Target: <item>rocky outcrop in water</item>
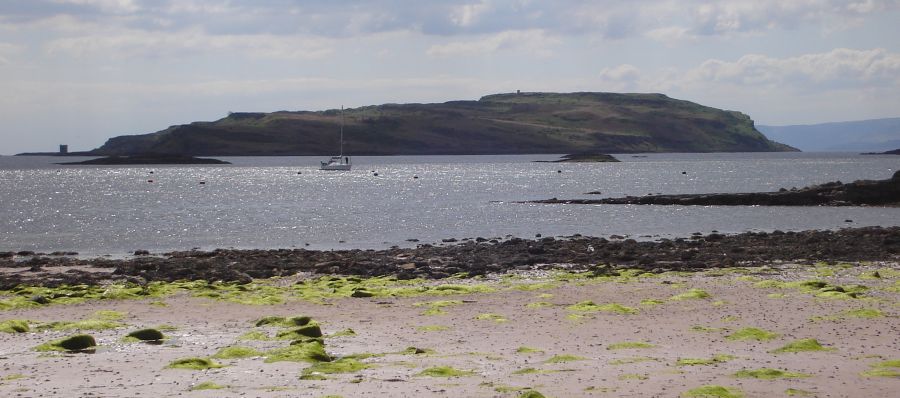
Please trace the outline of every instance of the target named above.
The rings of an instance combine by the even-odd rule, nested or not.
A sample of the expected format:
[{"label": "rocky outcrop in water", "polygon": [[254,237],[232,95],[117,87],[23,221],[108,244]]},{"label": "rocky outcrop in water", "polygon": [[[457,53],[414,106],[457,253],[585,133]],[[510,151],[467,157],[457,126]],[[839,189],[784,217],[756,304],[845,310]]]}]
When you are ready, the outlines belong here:
[{"label": "rocky outcrop in water", "polygon": [[791,190],[783,189],[777,192],[696,194],[631,196],[619,198],[587,199],[550,199],[533,201],[528,203],[563,204],[626,204],[649,205],[755,206],[900,206],[900,170],[890,180],[862,180],[845,184],[838,181]]},{"label": "rocky outcrop in water", "polygon": [[370,276],[395,275],[399,278],[441,278],[463,272],[473,275],[518,270],[564,267],[572,269],[588,269],[599,264],[639,268],[650,271],[699,270],[715,267],[764,265],[776,261],[900,261],[900,227],[868,227],[835,231],[773,232],[749,232],[736,235],[713,234],[655,241],[638,241],[621,237],[607,238],[575,236],[564,238],[489,240],[482,238],[464,240],[460,243],[445,246],[421,245],[416,248],[395,248],[384,250],[355,250],[321,251],[298,249],[260,250],[228,250],[171,252],[158,256],[141,256],[121,260],[11,255],[0,258],[0,290],[12,288],[20,284],[51,286],[81,284],[98,284],[110,281],[127,281],[142,284],[152,281],[196,280],[248,282],[255,278],[293,275],[300,272]]}]

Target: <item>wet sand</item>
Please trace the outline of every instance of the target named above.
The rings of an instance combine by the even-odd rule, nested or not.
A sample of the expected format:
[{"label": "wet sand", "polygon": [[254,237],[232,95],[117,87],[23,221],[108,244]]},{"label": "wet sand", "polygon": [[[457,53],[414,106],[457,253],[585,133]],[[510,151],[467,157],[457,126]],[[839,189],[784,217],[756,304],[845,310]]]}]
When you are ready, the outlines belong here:
[{"label": "wet sand", "polygon": [[[719,385],[739,390],[747,397],[786,397],[788,389],[803,390],[816,397],[887,397],[900,390],[900,378],[864,375],[880,362],[900,359],[900,288],[900,264],[884,263],[819,266],[786,263],[760,268],[724,268],[692,273],[645,274],[595,278],[552,271],[522,271],[473,279],[419,281],[424,285],[449,283],[484,287],[492,292],[442,296],[330,298],[318,303],[295,297],[276,305],[246,305],[224,300],[194,297],[186,290],[167,297],[135,300],[91,300],[82,303],[0,311],[0,320],[27,319],[33,323],[89,319],[102,309],[125,312],[121,328],[83,332],[96,336],[99,346],[95,353],[42,353],[31,348],[78,331],[0,333],[0,397],[89,396],[120,397],[151,396],[254,396],[517,397],[529,387],[549,397],[675,397],[704,385]],[[300,378],[308,362],[265,362],[265,356],[216,360],[226,367],[207,370],[166,369],[177,358],[211,356],[224,347],[239,344],[264,352],[289,345],[289,340],[238,340],[247,332],[260,331],[272,336],[280,329],[274,326],[254,327],[255,320],[267,315],[310,316],[322,325],[327,353],[336,358],[352,355],[371,367],[350,373],[325,374],[326,380],[305,380]],[[767,287],[765,281],[821,280],[835,286],[867,285],[859,297],[824,298],[822,292],[795,287]],[[129,331],[166,324],[173,326],[162,346],[120,341]],[[738,378],[736,372],[763,368],[802,373],[807,377],[774,379]],[[791,341],[814,338],[828,351],[772,353]],[[778,334],[771,341],[731,340],[726,337],[749,326]],[[634,314],[599,311],[577,311],[568,307],[589,300],[598,305],[618,303]],[[473,373],[458,377],[418,376],[432,366],[448,366]],[[678,365],[680,358],[710,359],[717,355],[722,361],[707,365]],[[312,274],[264,282],[284,288]],[[692,289],[701,289],[710,297],[671,299]],[[653,347],[615,349],[615,343],[644,342]],[[428,315],[434,301],[460,300]],[[869,318],[854,316],[860,308],[877,310],[880,316]],[[214,382],[223,389],[192,391],[201,382]],[[556,355],[578,356],[571,361],[548,363]],[[426,354],[399,353],[408,347],[427,349]],[[327,337],[350,328],[356,335]],[[520,353],[520,347],[530,347],[536,352]],[[533,373],[515,373],[532,367]]]}]

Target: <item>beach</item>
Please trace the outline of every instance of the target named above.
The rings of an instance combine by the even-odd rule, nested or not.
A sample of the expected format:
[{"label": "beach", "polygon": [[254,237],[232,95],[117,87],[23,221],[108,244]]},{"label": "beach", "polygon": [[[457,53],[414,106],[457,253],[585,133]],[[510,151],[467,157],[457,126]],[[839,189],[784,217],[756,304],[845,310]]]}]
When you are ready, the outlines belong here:
[{"label": "beach", "polygon": [[[27,320],[28,333],[1,333],[0,394],[7,396],[314,396],[448,396],[515,397],[534,391],[548,397],[633,396],[701,396],[712,391],[727,396],[883,397],[896,392],[900,351],[897,338],[900,266],[894,261],[774,261],[764,264],[684,270],[641,269],[623,266],[587,267],[561,264],[437,278],[398,279],[392,275],[359,277],[308,272],[254,279],[248,283],[203,281],[148,282],[144,285],[108,282],[78,289],[64,288],[27,291],[28,300],[42,294],[50,303],[30,304],[7,290],[0,321]],[[91,352],[35,351],[36,346],[79,333],[91,334],[97,341]],[[157,327],[166,337],[153,344],[123,339],[131,331]],[[322,340],[297,334],[301,315],[322,331]],[[171,368],[174,362],[184,358],[211,359],[195,369]],[[325,351],[327,358],[311,359],[308,348]]]}]

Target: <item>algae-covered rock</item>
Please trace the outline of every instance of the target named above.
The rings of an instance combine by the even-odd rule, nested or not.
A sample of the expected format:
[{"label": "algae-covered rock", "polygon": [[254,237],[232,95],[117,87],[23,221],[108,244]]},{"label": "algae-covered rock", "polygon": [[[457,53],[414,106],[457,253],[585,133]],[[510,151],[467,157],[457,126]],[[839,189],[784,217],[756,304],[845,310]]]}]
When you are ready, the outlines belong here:
[{"label": "algae-covered rock", "polygon": [[165,335],[160,331],[156,329],[150,328],[130,332],[127,336],[128,337],[143,341],[157,341],[165,339]]},{"label": "algae-covered rock", "polygon": [[28,321],[24,320],[10,319],[12,320],[8,320],[0,322],[0,332],[11,333],[25,333],[30,331],[30,329]]},{"label": "algae-covered rock", "polygon": [[277,333],[276,338],[284,340],[293,340],[300,339],[304,337],[308,337],[317,338],[323,336],[321,329],[319,325],[312,324],[304,326],[295,329],[287,330],[282,331]]},{"label": "algae-covered rock", "polygon": [[375,295],[374,294],[364,289],[359,288],[361,289],[357,289],[353,290],[350,296],[356,298],[363,298],[372,297]]},{"label": "algae-covered rock", "polygon": [[81,351],[96,347],[96,342],[93,336],[84,334],[80,334],[49,342],[35,347],[35,350],[40,351]]},{"label": "algae-covered rock", "polygon": [[545,398],[545,396],[539,392],[534,390],[528,390],[519,395],[519,398]]},{"label": "algae-covered rock", "polygon": [[177,369],[202,370],[224,367],[220,364],[207,358],[181,358],[183,359],[178,359],[170,363],[166,368]]},{"label": "algae-covered rock", "polygon": [[222,389],[226,388],[226,386],[220,385],[213,382],[206,381],[208,382],[203,382],[191,387],[190,391],[213,390]]},{"label": "algae-covered rock", "polygon": [[309,342],[307,343],[293,344],[287,347],[280,348],[270,351],[265,354],[267,358],[265,362],[279,362],[283,361],[317,363],[318,362],[329,362],[333,359],[325,352],[324,345],[316,342]]},{"label": "algae-covered rock", "polygon": [[312,318],[308,316],[296,316],[287,318],[279,316],[268,316],[261,318],[255,322],[255,326],[259,327],[266,326],[290,327],[299,326],[304,326],[309,324],[312,322]]},{"label": "algae-covered rock", "polygon": [[351,358],[344,358],[330,362],[321,362],[315,363],[311,366],[303,370],[301,379],[310,379],[309,376],[321,374],[354,373],[371,367],[373,366]]},{"label": "algae-covered rock", "polygon": [[834,349],[822,346],[816,339],[806,338],[808,339],[800,339],[787,344],[781,348],[771,351],[773,353],[801,352],[814,351],[830,351]]},{"label": "algae-covered rock", "polygon": [[670,299],[675,301],[693,299],[705,299],[711,297],[707,292],[701,289],[693,288],[685,292],[671,297]]}]

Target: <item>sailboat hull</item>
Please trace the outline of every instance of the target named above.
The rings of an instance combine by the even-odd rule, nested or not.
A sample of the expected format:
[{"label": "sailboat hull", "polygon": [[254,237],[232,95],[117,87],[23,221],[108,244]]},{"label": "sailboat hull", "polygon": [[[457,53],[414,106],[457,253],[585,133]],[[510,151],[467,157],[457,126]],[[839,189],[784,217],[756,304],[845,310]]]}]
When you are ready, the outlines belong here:
[{"label": "sailboat hull", "polygon": [[347,171],[351,170],[351,165],[349,164],[327,164],[323,163],[320,168],[320,170],[326,170],[343,171]]}]

